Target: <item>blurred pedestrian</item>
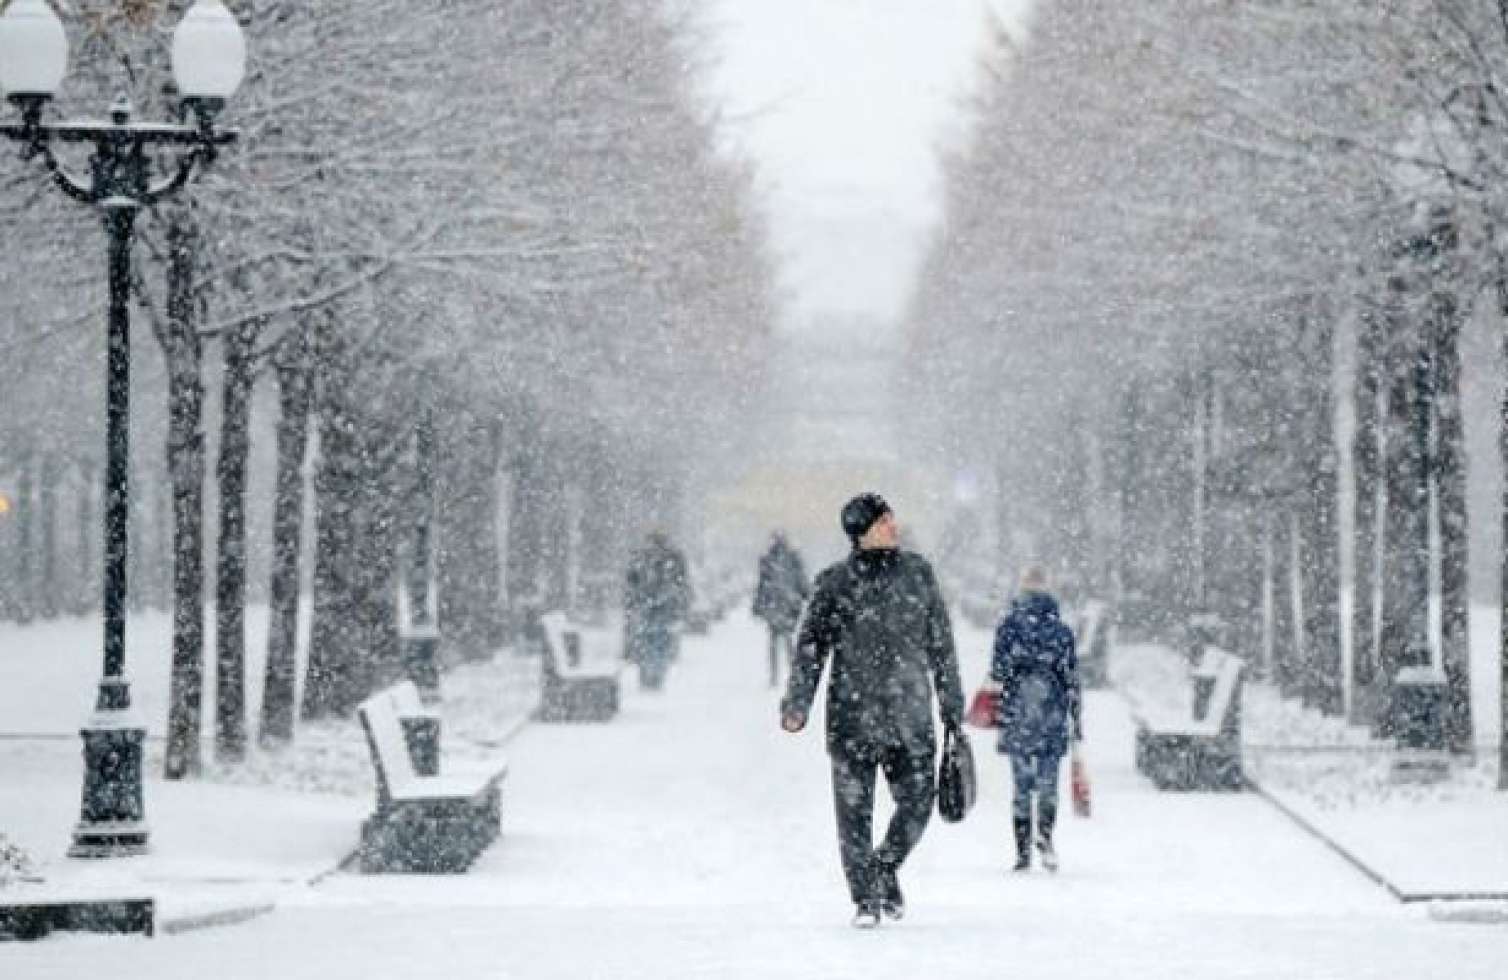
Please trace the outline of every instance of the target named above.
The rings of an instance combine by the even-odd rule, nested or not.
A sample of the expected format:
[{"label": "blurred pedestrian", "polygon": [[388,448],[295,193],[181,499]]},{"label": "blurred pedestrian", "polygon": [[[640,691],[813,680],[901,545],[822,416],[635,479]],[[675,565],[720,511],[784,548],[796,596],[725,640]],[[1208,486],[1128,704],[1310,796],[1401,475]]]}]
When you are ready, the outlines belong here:
[{"label": "blurred pedestrian", "polygon": [[769,635],[769,683],[772,688],[780,684],[781,664],[789,664],[791,657],[792,635],[799,619],[803,604],[809,593],[809,586],[801,557],[789,543],[782,531],[773,532],[770,547],[759,559],[759,570],[752,610],[754,616],[765,621]]},{"label": "blurred pedestrian", "polygon": [[627,658],[639,666],[641,687],[648,690],[660,690],[676,651],[678,627],[686,618],[692,602],[686,560],[680,551],[672,545],[664,532],[656,530],[650,534],[645,544],[630,557],[625,579],[624,603]]}]

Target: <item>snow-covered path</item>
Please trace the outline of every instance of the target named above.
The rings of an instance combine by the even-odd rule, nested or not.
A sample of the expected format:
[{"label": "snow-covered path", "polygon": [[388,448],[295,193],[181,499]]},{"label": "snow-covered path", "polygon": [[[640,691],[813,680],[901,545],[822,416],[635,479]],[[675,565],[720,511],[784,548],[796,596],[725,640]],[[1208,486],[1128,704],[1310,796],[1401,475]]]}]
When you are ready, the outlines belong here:
[{"label": "snow-covered path", "polygon": [[[657,697],[631,692],[623,715],[607,726],[530,726],[512,745],[502,838],[465,877],[338,877],[286,897],[275,912],[238,927],[144,940],[69,937],[0,951],[0,972],[8,978],[87,976],[102,969],[114,978],[465,978],[890,977],[1414,977],[1449,972],[1453,979],[1500,977],[1508,955],[1508,929],[1433,923],[1422,910],[1398,905],[1253,795],[1159,795],[1132,773],[1130,726],[1114,694],[1092,694],[1086,723],[1097,810],[1089,821],[1065,816],[1059,836],[1064,868],[1057,876],[1008,874],[1007,769],[982,738],[974,739],[985,785],[977,809],[962,826],[935,822],[902,876],[911,908],[907,920],[870,932],[853,931],[838,868],[825,759],[816,726],[797,738],[777,731],[774,693],[765,686],[762,637],[753,622],[737,616],[706,637],[689,639],[666,692]],[[984,637],[961,633],[966,687],[983,672]]]}]

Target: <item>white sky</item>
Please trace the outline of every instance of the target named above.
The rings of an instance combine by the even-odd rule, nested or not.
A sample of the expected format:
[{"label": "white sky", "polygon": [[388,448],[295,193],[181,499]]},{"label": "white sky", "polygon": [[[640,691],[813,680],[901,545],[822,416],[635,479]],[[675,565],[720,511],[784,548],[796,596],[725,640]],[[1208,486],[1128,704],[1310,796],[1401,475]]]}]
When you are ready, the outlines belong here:
[{"label": "white sky", "polygon": [[713,77],[713,95],[724,104],[734,138],[757,161],[769,204],[775,248],[781,259],[793,327],[818,326],[836,316],[895,319],[906,298],[927,232],[938,215],[937,147],[960,131],[962,99],[974,72],[988,5],[1009,17],[1026,8],[1031,0],[711,0],[705,10],[721,49]]}]

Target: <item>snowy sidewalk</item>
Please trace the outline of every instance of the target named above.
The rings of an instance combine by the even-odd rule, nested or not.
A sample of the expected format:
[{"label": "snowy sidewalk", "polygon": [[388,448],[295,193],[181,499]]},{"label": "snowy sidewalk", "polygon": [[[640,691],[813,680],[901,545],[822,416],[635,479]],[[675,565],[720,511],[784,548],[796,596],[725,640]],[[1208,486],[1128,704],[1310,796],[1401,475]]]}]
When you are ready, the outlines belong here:
[{"label": "snowy sidewalk", "polygon": [[[1062,873],[1009,874],[1008,770],[983,738],[974,738],[984,784],[978,807],[961,826],[935,822],[902,876],[910,907],[907,919],[872,932],[853,931],[838,867],[827,767],[818,730],[791,737],[776,729],[776,693],[765,686],[764,640],[755,623],[739,616],[704,637],[692,637],[662,696],[629,691],[623,715],[608,725],[531,725],[511,744],[502,838],[466,876],[339,876],[286,892],[276,910],[235,928],[146,940],[61,940],[0,950],[0,974],[25,978],[86,975],[107,967],[115,977],[318,978],[371,977],[535,978],[902,978],[1012,974],[1042,978],[1417,977],[1448,968],[1454,980],[1499,977],[1508,953],[1508,930],[1434,923],[1421,910],[1399,904],[1253,794],[1159,794],[1132,772],[1131,728],[1120,697],[1096,691],[1088,704],[1088,749],[1096,796],[1092,819],[1065,818],[1060,831]],[[969,688],[983,676],[986,635],[961,633]]]},{"label": "snowy sidewalk", "polygon": [[[360,823],[375,806],[374,779],[364,739],[355,720],[301,726],[293,749],[267,754],[251,745],[244,765],[195,780],[169,782],[161,777],[168,682],[166,667],[170,622],[162,612],[145,612],[128,620],[128,658],[133,706],[147,729],[144,793],[151,852],[139,857],[84,862],[65,857],[80,808],[82,758],[78,727],[88,713],[99,671],[97,618],[0,626],[0,835],[26,853],[39,881],[0,882],[0,901],[17,904],[58,901],[153,898],[158,930],[168,932],[238,920],[270,910],[285,893],[333,872],[357,845]],[[487,760],[526,718],[537,694],[537,661],[502,655],[487,663],[463,665],[445,673],[442,748],[446,760]],[[261,690],[264,610],[254,610],[248,621],[248,706],[254,723]],[[213,692],[213,664],[210,660],[204,690]],[[203,751],[207,766],[214,766],[208,736]]]},{"label": "snowy sidewalk", "polygon": [[82,766],[77,741],[19,741],[0,742],[0,829],[29,852],[43,880],[0,888],[0,900],[11,903],[96,899],[154,898],[157,929],[168,932],[243,918],[270,909],[284,890],[333,869],[352,846],[357,826],[370,805],[348,797],[199,782],[166,782],[157,775],[161,766],[154,766],[145,786],[151,835],[151,853],[140,857],[92,861],[69,860],[64,855],[79,814]]},{"label": "snowy sidewalk", "polygon": [[[1354,862],[1381,887],[1404,901],[1508,897],[1508,794],[1497,792],[1490,764],[1456,765],[1449,780],[1433,785],[1401,785],[1391,780],[1392,747],[1361,730],[1282,698],[1269,683],[1247,683],[1243,703],[1243,739],[1246,773],[1274,803]],[[1134,644],[1115,651],[1115,680],[1137,698],[1187,703],[1189,689],[1182,657],[1170,648]]]},{"label": "snowy sidewalk", "polygon": [[1475,764],[1455,763],[1447,780],[1429,785],[1398,784],[1391,775],[1394,753],[1390,744],[1370,739],[1366,733],[1281,699],[1270,686],[1263,685],[1248,693],[1248,772],[1264,793],[1376,876],[1380,884],[1403,901],[1491,899],[1508,902],[1508,793],[1496,791],[1495,770],[1483,760]]}]

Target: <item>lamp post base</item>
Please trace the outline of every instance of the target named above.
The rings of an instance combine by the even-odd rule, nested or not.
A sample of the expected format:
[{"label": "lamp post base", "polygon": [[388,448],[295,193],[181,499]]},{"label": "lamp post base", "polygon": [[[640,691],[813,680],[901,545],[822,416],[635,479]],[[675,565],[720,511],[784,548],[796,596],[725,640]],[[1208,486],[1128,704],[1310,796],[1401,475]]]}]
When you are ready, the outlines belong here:
[{"label": "lamp post base", "polygon": [[145,822],[127,822],[91,824],[80,822],[73,831],[73,843],[66,854],[70,857],[88,859],[139,856],[149,852],[149,830]]},{"label": "lamp post base", "polygon": [[101,685],[101,706],[80,733],[83,741],[84,769],[80,819],[73,833],[73,844],[68,851],[69,857],[86,858],[121,857],[142,854],[148,850],[149,830],[145,819],[143,785],[143,750],[145,732],[128,707],[107,707],[128,702],[124,679],[108,678]]}]

